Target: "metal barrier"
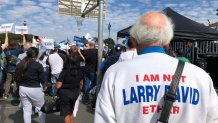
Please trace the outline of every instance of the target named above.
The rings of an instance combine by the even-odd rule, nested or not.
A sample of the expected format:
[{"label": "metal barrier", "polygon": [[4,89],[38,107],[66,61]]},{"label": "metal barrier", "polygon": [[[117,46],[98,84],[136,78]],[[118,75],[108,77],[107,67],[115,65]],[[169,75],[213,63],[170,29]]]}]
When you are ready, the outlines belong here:
[{"label": "metal barrier", "polygon": [[184,56],[190,60],[191,60],[192,63],[195,62],[196,59],[198,59],[210,57],[218,57],[218,41],[204,41],[188,42],[186,41],[182,42],[177,41],[173,41],[170,45],[169,55],[170,54],[176,54],[176,51],[179,50],[183,50],[184,54]]},{"label": "metal barrier", "polygon": [[171,55],[175,54],[175,58],[178,50],[182,50],[184,52],[184,56],[189,59],[189,60],[194,61],[194,43],[192,42],[180,42],[172,41],[174,42],[170,43],[169,54],[171,54]]},{"label": "metal barrier", "polygon": [[202,41],[197,43],[198,51],[197,49],[197,54],[202,55],[218,56],[218,41]]}]

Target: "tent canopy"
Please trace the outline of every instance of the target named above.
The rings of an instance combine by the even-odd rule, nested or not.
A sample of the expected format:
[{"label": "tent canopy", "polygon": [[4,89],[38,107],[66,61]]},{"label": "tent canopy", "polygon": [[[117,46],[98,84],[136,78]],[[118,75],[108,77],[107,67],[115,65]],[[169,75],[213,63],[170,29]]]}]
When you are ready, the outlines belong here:
[{"label": "tent canopy", "polygon": [[[181,15],[170,8],[169,7],[163,10],[163,11],[172,21],[174,25],[174,40],[185,40],[196,41],[194,40],[203,41],[213,41],[218,40],[218,31],[204,25],[196,22],[192,20]],[[128,36],[129,36],[129,31],[132,26],[130,26],[126,28],[121,30],[117,33],[117,37],[125,38],[123,37]]]}]

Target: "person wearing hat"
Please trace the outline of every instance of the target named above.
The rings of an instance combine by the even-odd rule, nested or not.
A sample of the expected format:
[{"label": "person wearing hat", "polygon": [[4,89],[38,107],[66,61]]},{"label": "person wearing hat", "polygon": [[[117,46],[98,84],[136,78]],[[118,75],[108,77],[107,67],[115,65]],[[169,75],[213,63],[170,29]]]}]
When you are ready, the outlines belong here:
[{"label": "person wearing hat", "polygon": [[115,48],[115,52],[108,57],[107,61],[105,61],[104,69],[103,73],[105,73],[109,67],[117,62],[120,56],[121,52],[125,52],[126,50],[125,46],[124,46],[120,44],[116,44],[114,50]]}]

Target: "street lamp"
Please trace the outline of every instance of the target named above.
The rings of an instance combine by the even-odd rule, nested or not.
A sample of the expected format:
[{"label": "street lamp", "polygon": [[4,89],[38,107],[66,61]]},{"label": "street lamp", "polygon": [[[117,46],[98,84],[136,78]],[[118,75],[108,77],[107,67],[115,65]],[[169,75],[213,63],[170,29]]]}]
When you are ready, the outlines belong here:
[{"label": "street lamp", "polygon": [[27,25],[26,21],[24,21],[23,24],[25,27]]},{"label": "street lamp", "polygon": [[[26,26],[27,26],[27,23],[24,19],[23,25]],[[28,35],[24,34],[26,40],[27,40],[27,36]]]}]

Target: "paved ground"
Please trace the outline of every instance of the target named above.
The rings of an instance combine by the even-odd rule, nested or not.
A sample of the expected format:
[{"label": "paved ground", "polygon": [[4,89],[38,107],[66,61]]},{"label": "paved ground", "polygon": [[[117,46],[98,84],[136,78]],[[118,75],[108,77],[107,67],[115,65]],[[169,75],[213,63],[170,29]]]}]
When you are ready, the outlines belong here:
[{"label": "paved ground", "polygon": [[[6,101],[0,102],[0,123],[23,123],[23,115],[22,110],[19,109],[18,106],[14,106],[17,104],[17,101],[9,100],[10,101]],[[87,106],[81,103],[80,102],[78,113],[75,120],[75,123],[93,123],[94,121],[94,112],[90,106]],[[58,112],[53,114],[48,114],[46,118],[46,123],[64,123],[63,121],[63,117],[60,117]],[[38,117],[36,115],[32,115],[32,123],[38,123]]]}]

